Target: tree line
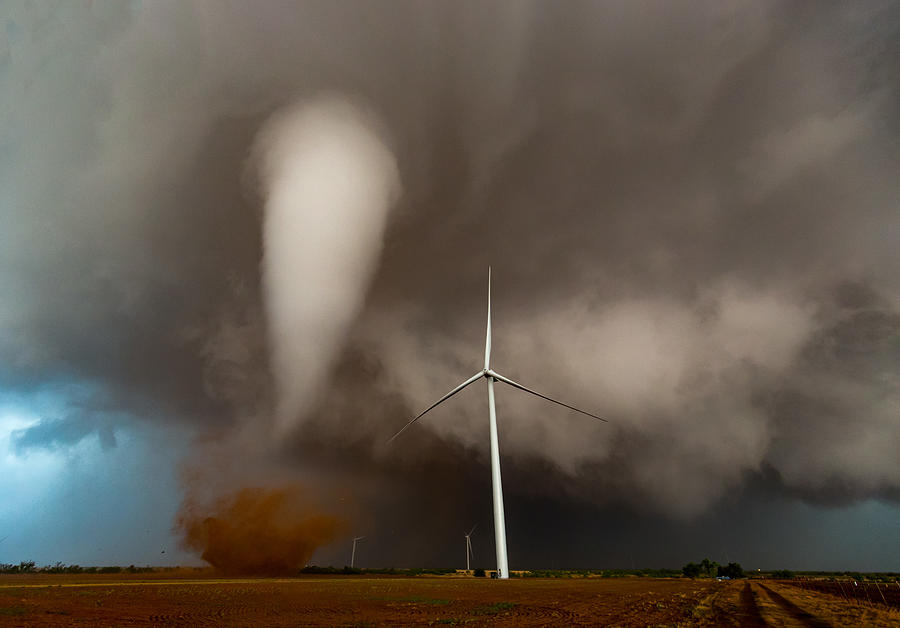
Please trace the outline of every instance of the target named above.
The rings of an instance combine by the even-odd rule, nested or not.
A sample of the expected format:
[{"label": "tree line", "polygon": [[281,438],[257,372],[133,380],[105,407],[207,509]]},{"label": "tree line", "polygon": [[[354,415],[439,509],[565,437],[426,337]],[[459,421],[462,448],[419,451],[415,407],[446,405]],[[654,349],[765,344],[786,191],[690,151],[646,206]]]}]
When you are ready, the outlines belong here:
[{"label": "tree line", "polygon": [[702,577],[739,578],[743,578],[745,575],[744,571],[739,563],[731,562],[724,566],[721,565],[715,561],[711,561],[706,557],[699,563],[690,562],[682,567],[682,574],[687,577],[694,578]]},{"label": "tree line", "polygon": [[138,567],[131,565],[127,567],[115,566],[95,566],[85,567],[75,564],[67,565],[61,562],[41,567],[36,566],[35,561],[23,561],[17,564],[0,563],[0,574],[14,574],[51,573],[57,574],[64,573],[68,574],[113,573],[144,573],[157,571],[161,570],[153,567]]}]

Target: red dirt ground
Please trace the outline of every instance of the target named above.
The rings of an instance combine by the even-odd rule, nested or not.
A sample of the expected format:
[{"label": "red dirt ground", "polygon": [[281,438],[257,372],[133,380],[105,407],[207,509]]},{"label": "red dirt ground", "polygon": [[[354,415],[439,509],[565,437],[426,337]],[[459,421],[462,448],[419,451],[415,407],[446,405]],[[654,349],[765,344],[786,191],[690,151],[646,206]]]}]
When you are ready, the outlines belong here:
[{"label": "red dirt ground", "polygon": [[739,581],[722,583],[706,580],[631,578],[612,579],[515,579],[501,581],[467,578],[340,577],[229,579],[116,574],[79,576],[65,575],[0,576],[0,626],[122,626],[145,625],[188,626],[398,626],[403,625],[590,626],[785,626],[858,625],[882,626],[897,625],[900,615],[889,609],[850,607],[831,596],[780,584]]}]

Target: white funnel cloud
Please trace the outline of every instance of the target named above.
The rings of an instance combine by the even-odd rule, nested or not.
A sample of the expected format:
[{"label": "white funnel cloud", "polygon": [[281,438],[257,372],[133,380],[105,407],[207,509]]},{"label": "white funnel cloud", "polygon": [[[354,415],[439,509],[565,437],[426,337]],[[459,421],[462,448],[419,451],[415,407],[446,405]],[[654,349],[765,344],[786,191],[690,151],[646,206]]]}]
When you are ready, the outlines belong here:
[{"label": "white funnel cloud", "polygon": [[384,142],[373,115],[336,96],[330,95],[295,104],[272,116],[258,135],[256,149],[265,196],[264,253],[262,268],[272,365],[277,395],[276,430],[280,435],[297,426],[316,399],[324,379],[328,374],[349,324],[357,316],[379,257],[389,210],[400,195],[400,181],[396,160]]}]

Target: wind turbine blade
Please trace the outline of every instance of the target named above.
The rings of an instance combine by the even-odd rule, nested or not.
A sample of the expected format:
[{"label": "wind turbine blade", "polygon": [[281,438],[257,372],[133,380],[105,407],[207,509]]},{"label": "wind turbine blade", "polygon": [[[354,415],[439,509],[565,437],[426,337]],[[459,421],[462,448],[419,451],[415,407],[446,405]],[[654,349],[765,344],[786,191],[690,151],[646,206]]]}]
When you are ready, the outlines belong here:
[{"label": "wind turbine blade", "polygon": [[489,266],[487,313],[487,325],[486,334],[485,355],[484,368],[489,370],[490,366],[491,342],[491,269]]},{"label": "wind turbine blade", "polygon": [[467,546],[469,553],[470,557],[474,557],[474,552],[472,548],[471,542],[469,538],[470,537],[466,537],[467,541]]},{"label": "wind turbine blade", "polygon": [[608,420],[570,405],[544,395],[528,388],[491,370],[486,374],[497,380],[551,402],[562,406],[585,415],[604,422],[608,422]]},{"label": "wind turbine blade", "polygon": [[467,537],[469,536],[473,533],[475,528],[477,527],[477,522],[472,528],[468,534],[466,535]]},{"label": "wind turbine blade", "polygon": [[411,420],[399,431],[390,438],[387,442],[389,444],[400,435],[414,423],[428,412],[437,406],[462,390],[469,385],[484,377],[484,371],[480,371],[452,390]]}]

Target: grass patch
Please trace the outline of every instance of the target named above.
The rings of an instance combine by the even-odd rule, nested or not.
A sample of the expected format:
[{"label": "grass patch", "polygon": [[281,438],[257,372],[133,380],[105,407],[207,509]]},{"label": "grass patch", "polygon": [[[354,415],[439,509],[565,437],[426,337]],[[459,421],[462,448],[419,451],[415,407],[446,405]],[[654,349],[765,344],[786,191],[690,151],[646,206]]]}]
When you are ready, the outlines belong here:
[{"label": "grass patch", "polygon": [[437,605],[447,605],[452,601],[448,599],[427,598],[423,596],[409,596],[411,597],[402,598],[397,601],[402,601],[414,603],[418,604]]},{"label": "grass patch", "polygon": [[476,608],[472,612],[477,615],[494,615],[504,611],[510,610],[518,606],[518,603],[505,601],[501,601],[489,605]]}]

